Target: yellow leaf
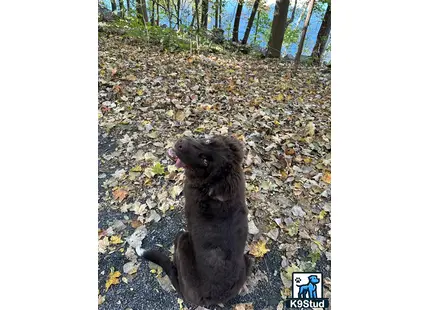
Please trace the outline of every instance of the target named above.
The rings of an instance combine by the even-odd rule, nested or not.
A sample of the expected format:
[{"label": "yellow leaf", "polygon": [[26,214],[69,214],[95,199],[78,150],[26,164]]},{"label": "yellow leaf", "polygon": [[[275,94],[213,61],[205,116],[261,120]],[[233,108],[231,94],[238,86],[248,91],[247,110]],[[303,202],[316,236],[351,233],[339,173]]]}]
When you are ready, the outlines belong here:
[{"label": "yellow leaf", "polygon": [[134,167],[129,171],[134,172],[142,172],[143,170],[141,166],[139,165],[138,165]]},{"label": "yellow leaf", "polygon": [[183,304],[183,300],[180,298],[178,298],[177,301],[179,305],[179,309],[182,310],[184,309]]},{"label": "yellow leaf", "polygon": [[281,93],[275,97],[275,100],[280,101],[282,101],[284,99],[284,95]]},{"label": "yellow leaf", "polygon": [[308,157],[306,157],[303,159],[306,164],[308,164],[312,162],[312,158]]},{"label": "yellow leaf", "polygon": [[254,256],[257,257],[263,257],[268,251],[269,253],[269,249],[266,248],[266,241],[261,240],[257,242],[250,245],[250,249],[249,253]]},{"label": "yellow leaf", "polygon": [[326,172],[326,174],[325,172],[322,178],[323,181],[329,184],[331,184],[331,174],[330,172]]},{"label": "yellow leaf", "polygon": [[110,237],[110,243],[113,244],[119,244],[123,242],[124,241],[122,241],[120,236],[119,236],[114,235]]},{"label": "yellow leaf", "polygon": [[143,91],[142,89],[139,89],[136,91],[137,95],[142,96],[144,92]]},{"label": "yellow leaf", "polygon": [[118,284],[119,284],[119,278],[121,275],[122,274],[118,271],[113,271],[113,268],[110,273],[107,281],[106,282],[106,286],[105,284],[106,290],[104,291],[107,291],[111,285]]}]

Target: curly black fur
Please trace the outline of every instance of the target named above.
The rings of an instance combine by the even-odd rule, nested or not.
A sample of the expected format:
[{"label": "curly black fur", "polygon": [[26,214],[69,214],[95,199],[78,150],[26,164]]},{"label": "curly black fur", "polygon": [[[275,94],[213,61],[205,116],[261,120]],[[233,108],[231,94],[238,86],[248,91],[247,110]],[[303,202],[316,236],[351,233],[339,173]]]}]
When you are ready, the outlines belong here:
[{"label": "curly black fur", "polygon": [[187,223],[187,232],[179,232],[175,240],[175,251],[173,265],[166,255],[154,250],[144,252],[144,257],[160,265],[170,277],[172,283],[185,300],[196,305],[206,306],[226,302],[238,294],[250,272],[251,262],[248,256],[243,254],[248,233],[247,210],[245,202],[245,183],[241,165],[243,158],[243,148],[239,141],[232,137],[217,136],[211,139],[193,139],[187,138],[179,140],[175,145],[175,151],[176,155],[185,167],[186,178],[184,191],[185,199],[185,211]]}]

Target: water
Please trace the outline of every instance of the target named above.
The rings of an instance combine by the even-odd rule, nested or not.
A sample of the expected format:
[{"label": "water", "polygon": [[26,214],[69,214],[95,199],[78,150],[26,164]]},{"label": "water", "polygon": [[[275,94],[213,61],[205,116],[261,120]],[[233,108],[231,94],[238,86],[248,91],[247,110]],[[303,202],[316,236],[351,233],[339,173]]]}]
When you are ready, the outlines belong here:
[{"label": "water", "polygon": [[[302,55],[310,56],[316,41],[317,35],[325,12],[321,12],[314,10],[311,17],[307,32]],[[225,31],[225,36],[229,35],[231,40],[231,30],[227,33],[228,28],[232,29],[237,5],[237,1],[230,0],[226,4],[222,16],[222,27]],[[239,29],[239,39],[242,39],[246,29],[249,17],[253,8],[244,6],[242,11]],[[294,56],[297,52],[298,42],[297,43],[293,43],[287,48],[284,46],[281,51],[282,55],[290,54]],[[297,7],[294,20],[289,27],[295,28],[303,9],[298,7]],[[260,48],[267,48],[267,44],[260,33],[257,39],[260,43]],[[192,17],[191,11],[184,12],[182,18],[186,16],[185,20],[187,20],[190,24]],[[275,5],[273,4],[269,6],[269,18],[272,22]],[[331,54],[328,50],[323,57],[324,61],[331,61]],[[209,17],[208,28],[211,29],[214,25],[214,19]],[[252,42],[254,37],[254,27],[250,33],[248,43]],[[107,9],[111,9],[111,5],[110,0],[103,0]],[[160,18],[160,24],[168,24],[168,18]],[[298,26],[297,26],[300,30],[303,26],[305,17],[303,17]],[[289,18],[291,13],[292,8],[290,5],[289,12]],[[209,6],[209,12],[211,12],[211,3]],[[184,10],[191,9],[189,5]],[[150,16],[149,7],[148,7],[148,13]],[[119,4],[117,2],[117,8],[119,8]],[[124,0],[125,6],[127,2]],[[132,0],[132,8],[134,7]],[[255,18],[254,23],[257,22]]]}]

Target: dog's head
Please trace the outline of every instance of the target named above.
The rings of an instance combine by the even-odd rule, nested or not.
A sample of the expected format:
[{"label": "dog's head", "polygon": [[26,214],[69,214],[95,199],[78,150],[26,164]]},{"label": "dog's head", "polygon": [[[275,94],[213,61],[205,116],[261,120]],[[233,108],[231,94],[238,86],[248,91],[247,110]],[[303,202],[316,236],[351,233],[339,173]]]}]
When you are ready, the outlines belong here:
[{"label": "dog's head", "polygon": [[319,283],[320,281],[318,277],[314,275],[309,276],[308,278],[310,282],[310,283],[315,284]]},{"label": "dog's head", "polygon": [[243,159],[243,149],[241,143],[236,139],[230,136],[215,136],[211,138],[203,139],[183,138],[177,141],[173,149],[168,153],[172,158],[176,160],[176,166],[191,170],[202,176],[210,175],[212,172],[222,169],[230,169],[234,166],[240,166]]},{"label": "dog's head", "polygon": [[[225,184],[227,177],[233,173],[239,173],[241,170],[241,165],[244,156],[242,144],[238,140],[231,136],[216,136],[206,139],[183,138],[177,141],[173,150],[169,150],[169,154],[176,162],[176,166],[185,168],[187,178],[191,179],[198,182],[204,182],[215,183],[222,180]],[[209,193],[212,194],[213,190]]]}]

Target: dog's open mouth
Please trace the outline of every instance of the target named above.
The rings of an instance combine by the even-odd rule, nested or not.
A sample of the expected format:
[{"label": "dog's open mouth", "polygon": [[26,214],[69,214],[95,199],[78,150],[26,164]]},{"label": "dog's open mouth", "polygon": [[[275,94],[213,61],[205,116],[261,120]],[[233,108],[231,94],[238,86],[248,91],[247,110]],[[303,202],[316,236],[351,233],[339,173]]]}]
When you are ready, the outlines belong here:
[{"label": "dog's open mouth", "polygon": [[176,154],[173,148],[168,150],[168,155],[171,159],[175,161],[175,166],[178,168],[186,168],[186,166],[179,158]]}]

